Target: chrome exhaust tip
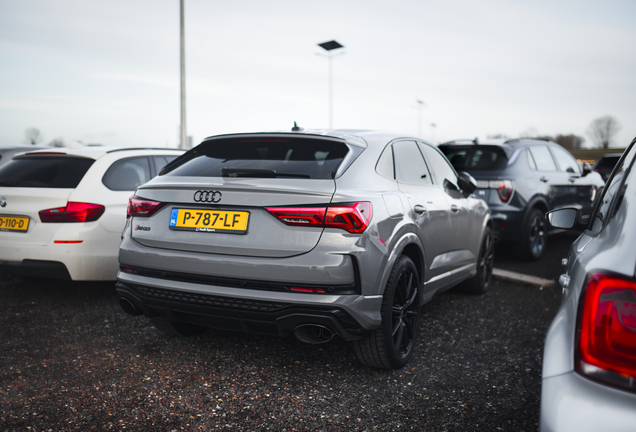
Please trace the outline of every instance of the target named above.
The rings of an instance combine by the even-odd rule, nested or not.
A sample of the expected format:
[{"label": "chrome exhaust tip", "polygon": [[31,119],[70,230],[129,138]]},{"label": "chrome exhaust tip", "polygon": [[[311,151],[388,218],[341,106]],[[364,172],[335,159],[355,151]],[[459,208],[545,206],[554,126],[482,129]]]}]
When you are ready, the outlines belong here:
[{"label": "chrome exhaust tip", "polygon": [[313,324],[304,324],[296,327],[293,332],[294,336],[299,340],[306,343],[313,344],[319,344],[326,343],[333,339],[334,335],[334,332],[328,328],[321,325]]},{"label": "chrome exhaust tip", "polygon": [[142,311],[136,306],[131,301],[124,297],[120,298],[119,303],[123,310],[128,314],[132,316],[137,316],[142,314]]}]

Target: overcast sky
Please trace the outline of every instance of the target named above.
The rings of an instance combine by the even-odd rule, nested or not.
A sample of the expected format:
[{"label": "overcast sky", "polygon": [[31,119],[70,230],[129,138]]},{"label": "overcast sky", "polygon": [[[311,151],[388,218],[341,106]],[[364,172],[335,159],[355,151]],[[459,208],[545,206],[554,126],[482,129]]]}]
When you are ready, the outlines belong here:
[{"label": "overcast sky", "polygon": [[[503,134],[513,138],[529,132],[545,135],[576,134],[585,138],[587,147],[593,145],[586,131],[593,118],[612,114],[622,125],[614,146],[625,147],[636,135],[636,0],[458,0],[246,1],[185,0],[187,131],[196,144],[207,136],[224,133],[291,129],[294,121],[306,129],[329,128],[328,61],[317,44],[334,39],[346,47],[333,60],[333,127],[340,128],[382,129],[435,141]],[[111,145],[177,147],[180,134],[179,0],[0,0],[0,146],[23,143],[26,128],[35,127],[43,133],[43,145],[54,139]]]}]

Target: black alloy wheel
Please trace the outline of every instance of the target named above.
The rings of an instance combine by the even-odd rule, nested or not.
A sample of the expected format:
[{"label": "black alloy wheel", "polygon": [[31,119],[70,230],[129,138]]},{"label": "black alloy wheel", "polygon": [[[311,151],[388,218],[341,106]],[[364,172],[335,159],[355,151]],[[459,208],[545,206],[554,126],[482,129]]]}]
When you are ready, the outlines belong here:
[{"label": "black alloy wheel", "polygon": [[547,243],[547,223],[544,215],[542,211],[536,208],[531,210],[526,224],[523,231],[523,247],[522,252],[528,260],[538,260],[544,253]]},{"label": "black alloy wheel", "polygon": [[353,342],[357,359],[367,365],[373,367],[387,369],[397,369],[403,367],[413,354],[419,331],[419,320],[421,305],[419,293],[419,277],[413,261],[408,256],[402,256],[396,261],[386,287],[381,310],[382,322],[379,328],[374,331],[369,338]]},{"label": "black alloy wheel", "polygon": [[460,287],[460,291],[471,294],[485,294],[488,290],[492,278],[492,274],[494,266],[494,241],[492,229],[489,227],[485,230],[479,251],[478,259],[476,264],[477,268],[477,274],[463,283]]}]

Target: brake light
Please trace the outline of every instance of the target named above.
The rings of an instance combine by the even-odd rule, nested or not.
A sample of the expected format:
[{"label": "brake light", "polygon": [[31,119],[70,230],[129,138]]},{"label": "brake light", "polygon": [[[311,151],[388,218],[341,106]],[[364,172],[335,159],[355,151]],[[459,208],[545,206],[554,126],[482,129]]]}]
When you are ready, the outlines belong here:
[{"label": "brake light", "polygon": [[103,205],[87,203],[73,202],[68,202],[65,207],[55,208],[43,210],[39,212],[39,216],[42,223],[90,222],[98,220],[104,212],[105,208]]},{"label": "brake light", "polygon": [[289,225],[295,225],[321,227],[323,226],[325,213],[327,209],[326,207],[266,207],[266,210],[273,214],[286,224]]},{"label": "brake light", "polygon": [[325,227],[336,228],[345,230],[351,233],[362,233],[366,229],[371,218],[372,210],[371,202],[359,202],[358,203],[316,207],[266,207],[267,210],[287,225],[302,226]]},{"label": "brake light", "polygon": [[580,330],[577,369],[581,373],[600,380],[628,387],[634,388],[631,384],[636,378],[636,282],[620,278],[603,275],[593,275],[587,286],[579,322]]},{"label": "brake light", "polygon": [[513,192],[513,188],[512,181],[508,180],[490,180],[490,188],[497,188],[499,196],[502,202],[508,202]]},{"label": "brake light", "polygon": [[129,200],[129,204],[127,210],[127,219],[133,216],[140,217],[150,217],[165,205],[165,203],[144,199],[137,196],[132,196]]}]

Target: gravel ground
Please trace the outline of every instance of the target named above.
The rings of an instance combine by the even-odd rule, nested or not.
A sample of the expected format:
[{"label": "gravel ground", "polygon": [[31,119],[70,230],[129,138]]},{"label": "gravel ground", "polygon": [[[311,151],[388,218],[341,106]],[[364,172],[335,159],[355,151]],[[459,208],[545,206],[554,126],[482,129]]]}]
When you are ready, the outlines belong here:
[{"label": "gravel ground", "polygon": [[[499,431],[537,431],[538,425],[541,361],[544,336],[561,300],[559,287],[543,289],[496,280],[488,294],[480,297],[447,292],[424,307],[419,346],[412,361],[401,371],[382,371],[365,367],[356,362],[351,346],[338,339],[323,345],[308,345],[295,340],[249,334],[212,332],[190,338],[168,337],[158,332],[144,317],[130,317],[122,312],[115,299],[114,283],[66,283],[0,277],[0,294],[3,306],[0,312],[0,430],[60,431],[113,430],[132,430],[336,431],[340,430]],[[574,237],[563,234],[552,242],[549,256],[535,264],[517,263],[503,247],[497,254],[497,266],[553,279],[559,276],[561,261]]]}]

